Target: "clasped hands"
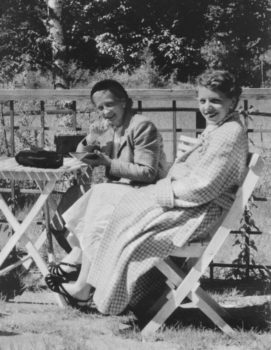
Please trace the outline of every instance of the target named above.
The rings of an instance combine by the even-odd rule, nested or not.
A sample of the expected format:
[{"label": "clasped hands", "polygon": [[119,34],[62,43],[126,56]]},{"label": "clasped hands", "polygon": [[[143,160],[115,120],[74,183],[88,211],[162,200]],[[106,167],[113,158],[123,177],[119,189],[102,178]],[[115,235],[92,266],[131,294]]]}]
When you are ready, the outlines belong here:
[{"label": "clasped hands", "polygon": [[105,167],[110,167],[112,161],[110,157],[104,153],[98,150],[94,150],[92,153],[92,157],[90,158],[87,156],[82,159],[82,161],[92,167],[96,167],[102,165],[107,166]]}]

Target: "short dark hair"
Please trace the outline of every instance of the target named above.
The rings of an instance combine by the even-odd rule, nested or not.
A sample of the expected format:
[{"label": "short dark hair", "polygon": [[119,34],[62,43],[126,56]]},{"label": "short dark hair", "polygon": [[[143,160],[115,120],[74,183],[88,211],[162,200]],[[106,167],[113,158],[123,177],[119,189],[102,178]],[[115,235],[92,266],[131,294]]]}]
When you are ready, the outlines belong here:
[{"label": "short dark hair", "polygon": [[212,90],[218,90],[222,92],[229,98],[233,98],[235,97],[238,101],[240,96],[242,92],[242,89],[237,80],[233,74],[226,70],[213,70],[209,69],[199,76],[197,80],[197,84]]},{"label": "short dark hair", "polygon": [[116,80],[110,79],[105,79],[96,83],[91,90],[90,94],[90,98],[93,103],[93,95],[98,91],[108,90],[109,91],[117,97],[117,98],[124,99],[127,101],[129,100],[129,97],[126,91],[122,85],[118,82]]}]

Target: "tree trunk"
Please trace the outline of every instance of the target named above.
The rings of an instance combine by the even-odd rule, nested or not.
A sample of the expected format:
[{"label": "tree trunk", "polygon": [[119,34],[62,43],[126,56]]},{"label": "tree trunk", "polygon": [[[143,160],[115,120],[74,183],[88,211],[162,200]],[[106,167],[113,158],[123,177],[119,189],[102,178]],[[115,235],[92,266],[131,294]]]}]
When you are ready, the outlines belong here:
[{"label": "tree trunk", "polygon": [[49,19],[48,23],[49,27],[49,35],[51,42],[52,47],[53,65],[53,70],[54,88],[57,89],[69,88],[67,80],[65,71],[66,65],[66,47],[64,43],[63,29],[61,21],[62,13],[62,9],[64,0],[48,0],[47,7],[48,5]]}]

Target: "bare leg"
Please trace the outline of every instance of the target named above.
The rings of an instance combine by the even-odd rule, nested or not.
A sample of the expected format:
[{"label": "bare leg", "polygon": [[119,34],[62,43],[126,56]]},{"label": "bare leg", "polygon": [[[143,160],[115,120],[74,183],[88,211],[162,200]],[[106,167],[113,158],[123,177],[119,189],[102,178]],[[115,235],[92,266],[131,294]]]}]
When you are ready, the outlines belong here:
[{"label": "bare leg", "polygon": [[71,232],[69,232],[66,238],[68,242],[72,248],[76,247],[80,247],[80,243],[77,237]]},{"label": "bare leg", "polygon": [[[81,248],[77,247],[74,247],[69,254],[66,255],[62,260],[62,262],[70,263],[71,264],[80,264],[82,259],[82,252]],[[68,267],[65,266],[64,270],[69,271]]]},{"label": "bare leg", "polygon": [[82,252],[81,248],[77,247],[74,247],[69,254],[68,254],[62,259],[60,263],[57,264],[53,263],[49,264],[48,269],[51,274],[60,277],[69,279],[74,281],[77,277],[81,267]]}]

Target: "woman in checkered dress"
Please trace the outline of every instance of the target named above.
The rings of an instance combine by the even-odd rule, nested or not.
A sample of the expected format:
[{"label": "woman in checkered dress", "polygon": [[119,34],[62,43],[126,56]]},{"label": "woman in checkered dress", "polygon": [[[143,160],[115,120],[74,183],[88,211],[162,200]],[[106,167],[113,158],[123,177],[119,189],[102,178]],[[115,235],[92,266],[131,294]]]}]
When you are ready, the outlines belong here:
[{"label": "woman in checkered dress", "polygon": [[[107,222],[102,224],[103,230],[96,236],[95,231],[99,224],[99,219],[89,222],[87,218],[82,242],[83,256],[82,270],[77,281],[73,284],[49,276],[49,288],[65,296],[72,305],[79,306],[85,303],[91,290],[95,290],[93,299],[99,311],[106,314],[119,314],[129,305],[135,305],[147,291],[152,280],[150,272],[158,259],[168,256],[176,246],[181,246],[188,241],[209,239],[208,234],[221,216],[224,209],[230,209],[234,195],[244,175],[248,151],[247,135],[238,113],[234,111],[237,105],[241,91],[234,77],[226,71],[208,71],[198,79],[198,92],[199,108],[207,123],[207,127],[202,134],[197,145],[180,157],[176,159],[166,178],[140,189],[130,189],[119,197],[111,184],[102,184],[97,186],[92,195],[92,200],[100,201],[109,213]],[[76,230],[76,214],[66,223],[69,229]],[[110,193],[103,202],[102,195]]]}]

